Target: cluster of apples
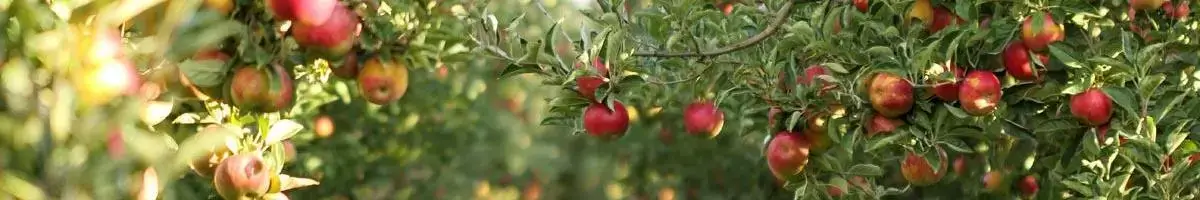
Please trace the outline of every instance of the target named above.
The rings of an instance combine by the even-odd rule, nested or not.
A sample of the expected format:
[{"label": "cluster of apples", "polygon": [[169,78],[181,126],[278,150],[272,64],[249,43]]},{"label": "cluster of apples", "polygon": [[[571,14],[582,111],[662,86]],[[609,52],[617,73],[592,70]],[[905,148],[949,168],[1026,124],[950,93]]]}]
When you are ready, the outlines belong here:
[{"label": "cluster of apples", "polygon": [[[630,123],[630,116],[634,115],[620,100],[612,100],[611,109],[601,98],[597,97],[596,92],[608,83],[609,68],[601,59],[597,58],[592,60],[591,74],[575,78],[578,95],[589,101],[589,105],[584,109],[583,122],[585,132],[594,137],[604,139],[614,139],[623,136],[627,130]],[[689,134],[710,138],[718,135],[724,125],[724,114],[712,100],[698,100],[690,103],[683,109],[684,127]]]},{"label": "cluster of apples", "polygon": [[[207,155],[193,160],[188,164],[193,172],[202,177],[211,177],[215,189],[222,198],[227,199],[262,198],[271,199],[286,199],[286,197],[265,198],[269,195],[279,193],[279,182],[280,174],[273,171],[268,167],[261,152],[239,152],[236,147],[221,145],[207,150]],[[221,125],[209,125],[196,134],[216,134],[220,132],[230,132],[235,130]],[[291,142],[283,141],[284,161],[290,161],[295,158],[296,150]]]},{"label": "cluster of apples", "polygon": [[[806,166],[811,155],[823,153],[830,147],[831,142],[827,134],[828,130],[827,123],[831,119],[840,117],[845,115],[845,108],[841,105],[834,104],[821,109],[815,108],[808,109],[803,113],[808,115],[804,117],[805,126],[799,130],[781,130],[775,133],[768,142],[765,151],[769,169],[776,178],[781,181],[792,175],[802,172]],[[810,65],[804,69],[802,75],[796,77],[794,83],[814,89],[818,95],[824,94],[838,88],[837,85],[823,79],[819,76],[829,76],[830,71],[827,67],[820,65]],[[768,119],[772,124],[768,125],[774,127],[773,122],[782,110],[773,107],[768,115]],[[780,79],[780,85],[786,85],[781,89],[786,93],[792,92],[790,87],[786,87],[787,81]]]}]

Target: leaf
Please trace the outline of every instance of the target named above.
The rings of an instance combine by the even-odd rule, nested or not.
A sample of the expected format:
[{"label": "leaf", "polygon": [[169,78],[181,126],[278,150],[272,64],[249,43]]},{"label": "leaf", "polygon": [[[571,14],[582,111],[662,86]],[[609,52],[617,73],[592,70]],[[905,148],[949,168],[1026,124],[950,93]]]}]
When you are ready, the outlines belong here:
[{"label": "leaf", "polygon": [[199,50],[206,48],[212,48],[229,37],[246,32],[246,26],[240,22],[232,20],[228,20],[223,22],[204,27],[203,30],[191,31],[185,32],[174,38],[168,53],[169,58],[173,58],[179,60],[189,57]]},{"label": "leaf", "polygon": [[801,117],[801,113],[798,111],[793,111],[786,125],[786,130],[791,131],[795,131],[796,129],[795,125],[799,122]]},{"label": "leaf", "polygon": [[229,69],[229,65],[222,61],[212,60],[188,60],[180,64],[179,69],[194,85],[201,87],[212,87],[220,85],[223,81]]},{"label": "leaf", "polygon": [[5,173],[0,175],[0,191],[4,191],[4,195],[13,195],[8,198],[15,197],[18,199],[41,200],[46,198],[46,193],[36,185],[19,177],[15,176],[15,173]]},{"label": "leaf", "polygon": [[1176,125],[1175,129],[1168,133],[1166,143],[1165,150],[1167,155],[1172,155],[1177,148],[1185,141],[1188,136],[1189,132],[1185,132],[1184,128],[1191,124],[1186,121],[1177,125]]},{"label": "leaf", "polygon": [[883,46],[877,46],[867,49],[866,51],[868,54],[880,57],[889,58],[890,58],[894,57],[894,53],[890,48]]},{"label": "leaf", "polygon": [[[1061,183],[1068,188],[1077,192],[1087,197],[1090,197],[1095,195],[1091,188],[1080,183],[1070,180],[1062,180]],[[1034,20],[1037,21],[1041,21],[1039,20]]]},{"label": "leaf", "polygon": [[846,173],[852,175],[871,176],[882,176],[884,172],[880,167],[872,164],[859,164],[851,167]]},{"label": "leaf", "polygon": [[845,74],[850,72],[840,64],[836,63],[823,63],[822,66],[824,66],[829,69],[837,73]]},{"label": "leaf", "polygon": [[971,116],[966,113],[960,108],[952,106],[951,104],[943,104],[946,109],[947,110],[953,115],[958,118],[961,119],[966,118]]},{"label": "leaf", "polygon": [[1128,88],[1114,87],[1109,86],[1109,87],[1102,88],[1106,94],[1117,104],[1124,109],[1127,113],[1136,115],[1137,113],[1134,109],[1137,105],[1134,99],[1134,95]]},{"label": "leaf", "polygon": [[542,70],[539,65],[530,63],[518,64],[509,64],[500,74],[500,78],[505,78],[521,74],[532,73],[542,73]]},{"label": "leaf", "polygon": [[1132,67],[1128,64],[1117,60],[1112,58],[1105,57],[1101,57],[1097,57],[1089,58],[1088,61],[1099,64],[1111,66],[1118,69],[1122,71],[1127,71],[1125,72],[1133,71]]},{"label": "leaf", "polygon": [[[1061,62],[1065,65],[1071,68],[1083,68],[1084,66],[1080,63],[1068,53],[1063,50],[1065,49],[1058,48],[1058,45],[1050,45],[1049,50],[1051,54],[1055,60],[1059,60]],[[1048,65],[1048,63],[1043,63],[1044,65]],[[1039,20],[1033,20],[1036,21],[1041,21]],[[1036,59],[1033,60],[1037,61]]]},{"label": "leaf", "polygon": [[174,107],[174,102],[166,101],[151,101],[146,103],[146,106],[143,111],[141,116],[141,120],[149,126],[151,127],[160,123],[167,117],[170,115]]},{"label": "leaf", "polygon": [[284,174],[280,174],[279,176],[280,192],[303,187],[319,185],[319,182],[312,179],[304,178],[294,177]]},{"label": "leaf", "polygon": [[172,122],[174,124],[194,124],[200,121],[202,119],[201,118],[198,114],[194,113],[183,113],[175,118]]},{"label": "leaf", "polygon": [[285,119],[274,122],[271,126],[265,140],[267,144],[272,144],[277,143],[290,138],[305,128],[301,124],[289,119]]},{"label": "leaf", "polygon": [[562,23],[562,19],[559,19],[553,24],[551,26],[544,34],[544,38],[543,39],[544,43],[542,43],[543,52],[549,53],[553,55],[557,55],[554,50],[556,34],[554,34],[558,27]]},{"label": "leaf", "polygon": [[1139,86],[1140,96],[1144,99],[1148,99],[1156,94],[1153,93],[1166,78],[1163,74],[1156,74],[1154,75],[1146,76],[1142,82],[1140,82],[1144,85]]},{"label": "leaf", "polygon": [[1121,33],[1121,38],[1123,53],[1128,63],[1129,62],[1136,62],[1135,55],[1134,46],[1136,42],[1134,37],[1131,32],[1123,31]]},{"label": "leaf", "polygon": [[905,135],[901,134],[890,134],[885,137],[881,139],[872,141],[868,144],[867,152],[872,152],[887,145],[891,144],[897,140],[901,139]]},{"label": "leaf", "polygon": [[[1171,94],[1166,97],[1162,98],[1155,104],[1157,106],[1151,112],[1151,116],[1153,116],[1157,119],[1161,119],[1165,118],[1167,114],[1171,111],[1173,107],[1182,101],[1187,95],[1186,93],[1178,92],[1168,93]],[[1167,98],[1168,102],[1164,103],[1160,101]]]}]

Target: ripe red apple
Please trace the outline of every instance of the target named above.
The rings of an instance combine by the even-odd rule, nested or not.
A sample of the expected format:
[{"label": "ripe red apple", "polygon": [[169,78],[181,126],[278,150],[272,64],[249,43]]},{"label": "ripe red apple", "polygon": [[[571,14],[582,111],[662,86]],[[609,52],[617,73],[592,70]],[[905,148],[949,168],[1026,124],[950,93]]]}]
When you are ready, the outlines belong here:
[{"label": "ripe red apple", "polygon": [[343,79],[347,79],[352,80],[356,78],[360,70],[360,64],[358,57],[355,53],[348,53],[343,57],[341,61],[341,65],[337,67],[332,67],[331,71],[335,76]]},{"label": "ripe red apple", "polygon": [[898,75],[888,72],[883,72],[875,75],[869,82],[869,97],[873,108],[880,114],[887,117],[897,117],[910,111],[913,104],[913,86],[909,81]]},{"label": "ripe red apple", "polygon": [[960,156],[956,157],[952,166],[952,167],[954,171],[955,175],[961,176],[962,174],[966,172],[967,158],[963,155],[958,155]]},{"label": "ripe red apple", "polygon": [[1112,102],[1108,95],[1098,88],[1091,88],[1083,92],[1072,96],[1070,100],[1070,109],[1072,114],[1082,123],[1091,126],[1099,126],[1105,124],[1107,124],[1111,117]]},{"label": "ripe red apple", "polygon": [[818,94],[822,94],[827,91],[832,90],[838,86],[827,81],[820,79],[819,76],[824,75],[830,75],[829,71],[826,67],[819,65],[812,65],[804,70],[804,75],[797,78],[797,82],[808,87],[816,89],[814,84],[820,84]]},{"label": "ripe red apple", "polygon": [[[348,8],[341,6],[337,6],[332,11],[332,16],[329,16],[327,22],[316,24],[309,24],[301,23],[294,25],[292,34],[296,42],[303,47],[315,50],[325,56],[334,57],[338,57],[346,55],[352,48],[357,40],[358,28],[360,21],[359,16],[354,12]],[[315,2],[333,0],[311,0]]]},{"label": "ripe red apple", "polygon": [[769,142],[766,150],[768,166],[773,175],[780,180],[786,180],[788,176],[794,175],[803,171],[808,162],[810,142],[800,134],[786,131],[781,131],[774,136]]},{"label": "ripe red apple", "polygon": [[698,101],[690,104],[683,110],[684,124],[685,129],[690,133],[697,136],[714,137],[720,133],[724,123],[724,115],[712,101]]},{"label": "ripe red apple", "polygon": [[317,25],[326,23],[330,19],[335,18],[334,9],[340,6],[337,0],[269,0],[267,3],[269,8],[276,16],[280,20],[295,20],[298,24]]},{"label": "ripe red apple", "polygon": [[[1024,44],[1025,43],[1015,42],[1010,44],[1002,53],[1003,63],[1006,72],[1015,79],[1025,81],[1034,81],[1040,79],[1041,71],[1035,72],[1036,68],[1034,61],[1030,59],[1029,53],[1031,53]],[[1035,53],[1043,64],[1049,64],[1049,57],[1044,54],[1039,53]]]},{"label": "ripe red apple", "polygon": [[245,197],[255,198],[265,194],[271,185],[270,174],[271,173],[260,155],[241,154],[228,157],[218,165],[213,179],[213,183],[219,195],[226,199],[241,199]]},{"label": "ripe red apple", "polygon": [[731,14],[732,13],[734,4],[738,1],[734,0],[715,0],[714,4],[713,4],[717,9],[721,10],[722,13],[727,16]]},{"label": "ripe red apple", "polygon": [[960,81],[964,78],[965,72],[950,61],[946,65],[942,65],[944,70],[949,73],[953,76],[953,80],[947,80],[936,84],[933,89],[935,96],[944,101],[949,102],[958,101],[959,89]]},{"label": "ripe red apple", "polygon": [[966,23],[963,19],[950,11],[944,7],[940,6],[936,6],[933,11],[933,20],[929,27],[928,25],[928,30],[931,34],[939,31],[949,26],[954,25]]},{"label": "ripe red apple", "polygon": [[1177,5],[1170,2],[1165,2],[1161,5],[1166,14],[1169,18],[1182,21],[1182,20],[1186,20],[1190,12],[1190,0],[1183,0],[1185,1],[1180,1]]},{"label": "ripe red apple", "polygon": [[894,131],[899,127],[904,125],[904,122],[896,119],[891,119],[881,115],[875,113],[871,118],[866,127],[868,137],[872,137],[876,135],[885,134],[890,133]]},{"label": "ripe red apple", "polygon": [[939,165],[937,169],[934,168],[925,157],[916,153],[911,151],[907,152],[905,157],[901,164],[901,168],[902,176],[911,184],[917,186],[926,186],[934,184],[941,180],[946,170],[945,152],[939,149],[940,156],[938,161]]},{"label": "ripe red apple", "polygon": [[609,75],[609,68],[607,67],[607,63],[603,61],[600,57],[596,57],[592,59],[592,64],[594,71],[603,77],[608,77]]},{"label": "ripe red apple", "polygon": [[860,12],[867,13],[869,8],[869,4],[868,0],[853,0],[853,3],[854,5]]},{"label": "ripe red apple", "polygon": [[240,109],[256,112],[276,112],[290,109],[295,100],[295,86],[290,74],[282,65],[273,64],[267,69],[261,69],[250,66],[242,67],[236,70],[230,83],[230,100]]},{"label": "ripe red apple", "polygon": [[[1063,40],[1064,36],[1062,28],[1054,21],[1052,16],[1048,13],[1044,13],[1043,15],[1037,15],[1026,17],[1022,24],[1021,33],[1021,39],[1027,48],[1030,50],[1039,52],[1044,50],[1052,43]],[[1037,30],[1033,26],[1033,20],[1043,20],[1042,27]]]},{"label": "ripe red apple", "polygon": [[969,114],[976,116],[988,115],[995,110],[1000,102],[1000,98],[1002,94],[1001,85],[999,80],[992,72],[984,70],[974,70],[968,73],[959,89],[959,98],[961,102],[963,110]]},{"label": "ripe red apple", "polygon": [[595,94],[598,89],[606,83],[605,79],[599,76],[584,76],[576,78],[576,81],[580,95],[586,99],[592,102],[599,102]]},{"label": "ripe red apple", "polygon": [[605,104],[599,103],[594,103],[586,108],[583,119],[586,132],[595,137],[605,139],[614,139],[624,135],[629,125],[629,116],[625,106],[618,101],[613,101],[613,109],[610,110]]},{"label": "ripe red apple", "polygon": [[1026,198],[1031,198],[1036,195],[1039,189],[1038,183],[1036,177],[1028,175],[1024,177],[1019,185],[1019,188],[1022,193],[1022,196]]},{"label": "ripe red apple", "polygon": [[999,170],[987,171],[982,178],[984,188],[986,192],[995,193],[1004,192],[1004,190],[1008,188],[1008,180],[1005,173]]},{"label": "ripe red apple", "polygon": [[1139,10],[1154,10],[1158,9],[1162,6],[1164,2],[1167,2],[1164,0],[1129,0],[1129,3],[1132,8]]},{"label": "ripe red apple", "polygon": [[387,104],[395,101],[403,97],[407,91],[408,81],[408,74],[407,67],[403,64],[392,61],[386,61],[378,57],[373,57],[364,62],[358,76],[359,90],[368,102],[379,105]]}]

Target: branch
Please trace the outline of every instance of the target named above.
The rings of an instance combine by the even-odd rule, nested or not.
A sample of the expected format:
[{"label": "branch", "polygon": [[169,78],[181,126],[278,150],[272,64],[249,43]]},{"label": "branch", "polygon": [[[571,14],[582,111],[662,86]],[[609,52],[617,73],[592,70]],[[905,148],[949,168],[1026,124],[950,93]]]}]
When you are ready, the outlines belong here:
[{"label": "branch", "polygon": [[758,43],[775,33],[778,29],[780,25],[784,23],[790,14],[794,5],[794,1],[786,1],[786,2],[779,11],[778,10],[773,20],[763,31],[756,35],[740,42],[712,51],[693,53],[635,53],[634,56],[647,57],[686,57],[709,56],[714,56],[724,54],[743,49]]}]

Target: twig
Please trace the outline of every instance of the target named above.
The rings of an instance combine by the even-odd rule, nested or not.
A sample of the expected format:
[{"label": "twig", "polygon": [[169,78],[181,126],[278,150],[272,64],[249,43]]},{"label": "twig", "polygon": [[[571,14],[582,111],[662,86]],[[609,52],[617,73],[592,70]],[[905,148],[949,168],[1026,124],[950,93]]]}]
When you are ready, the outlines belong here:
[{"label": "twig", "polygon": [[635,53],[634,56],[647,57],[685,57],[708,56],[714,56],[724,54],[743,49],[756,44],[761,41],[772,35],[777,31],[779,27],[788,17],[792,11],[792,7],[794,6],[794,1],[787,1],[775,15],[773,20],[763,31],[756,35],[740,42],[712,51],[696,53]]}]

